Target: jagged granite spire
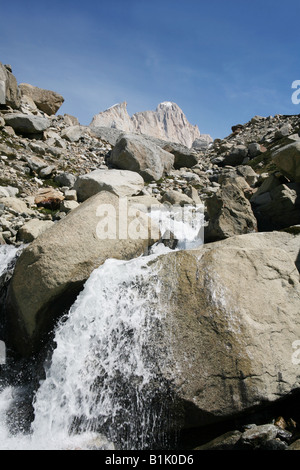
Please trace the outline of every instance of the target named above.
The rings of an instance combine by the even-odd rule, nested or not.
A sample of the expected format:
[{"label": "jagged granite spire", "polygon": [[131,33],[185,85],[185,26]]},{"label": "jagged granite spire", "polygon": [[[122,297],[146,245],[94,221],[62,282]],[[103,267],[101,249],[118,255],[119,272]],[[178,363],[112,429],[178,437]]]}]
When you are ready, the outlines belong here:
[{"label": "jagged granite spire", "polygon": [[139,112],[130,117],[127,111],[127,103],[125,102],[113,106],[106,110],[95,115],[90,125],[92,127],[109,127],[114,128],[128,132],[143,134],[169,141],[180,143],[190,148],[195,140],[200,138],[201,134],[197,126],[190,124],[182,110],[176,103],[166,101],[159,104],[155,111],[149,111]]}]

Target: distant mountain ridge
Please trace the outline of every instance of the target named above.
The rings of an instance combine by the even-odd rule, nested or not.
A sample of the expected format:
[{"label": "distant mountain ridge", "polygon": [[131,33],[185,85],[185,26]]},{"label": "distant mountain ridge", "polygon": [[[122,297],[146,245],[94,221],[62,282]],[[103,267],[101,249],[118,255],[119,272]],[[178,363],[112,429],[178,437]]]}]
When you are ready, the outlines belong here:
[{"label": "distant mountain ridge", "polygon": [[155,111],[146,111],[135,113],[132,117],[128,114],[126,102],[116,104],[104,111],[94,116],[92,121],[89,127],[105,127],[114,128],[125,132],[142,134],[168,141],[179,143],[191,148],[195,141],[203,141],[207,143],[213,141],[209,135],[201,135],[198,126],[190,124],[182,110],[176,103],[166,101],[159,104]]}]

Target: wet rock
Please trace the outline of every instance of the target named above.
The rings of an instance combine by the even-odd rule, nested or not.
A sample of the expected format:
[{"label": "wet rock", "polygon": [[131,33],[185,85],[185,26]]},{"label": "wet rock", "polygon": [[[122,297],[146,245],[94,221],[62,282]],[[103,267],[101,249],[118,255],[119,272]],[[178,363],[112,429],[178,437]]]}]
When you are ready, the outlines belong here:
[{"label": "wet rock", "polygon": [[278,429],[275,425],[270,424],[266,424],[266,425],[257,426],[255,425],[250,428],[243,433],[242,439],[244,443],[249,443],[253,442],[255,446],[257,444],[258,444],[267,440],[274,439],[277,437]]},{"label": "wet rock", "polygon": [[[144,238],[136,238],[130,237],[124,238],[114,237],[114,232],[119,226],[119,217],[126,217],[129,226],[132,220],[131,214],[119,214],[119,197],[111,193],[101,192],[83,203],[42,234],[25,249],[18,260],[10,285],[6,304],[8,323],[8,342],[17,353],[27,356],[38,350],[53,327],[54,322],[65,310],[71,306],[85,282],[95,268],[100,266],[107,258],[130,259],[139,256],[148,250],[148,246],[160,238],[159,232],[156,239],[151,238],[151,224],[146,214],[139,219],[144,228]],[[102,205],[104,208],[111,207],[107,220],[108,226],[114,230],[109,238],[104,226],[102,234],[101,214],[97,215]]]},{"label": "wet rock", "polygon": [[233,450],[237,444],[240,440],[242,434],[241,432],[236,430],[237,431],[230,431],[223,435],[218,437],[215,439],[199,447],[196,447],[195,450],[203,451],[206,450]]},{"label": "wet rock", "polygon": [[[160,310],[164,312],[161,333],[172,331],[171,337],[160,338],[155,347],[156,357],[161,358],[160,369],[171,382],[179,409],[184,409],[184,427],[202,426],[223,421],[254,408],[262,410],[266,401],[271,404],[288,395],[293,390],[297,381],[298,368],[291,361],[292,344],[299,327],[299,309],[300,293],[299,274],[294,264],[299,252],[299,239],[293,257],[285,249],[285,241],[294,242],[293,235],[273,232],[269,234],[256,233],[232,237],[222,241],[206,245],[196,250],[175,252],[161,256],[150,265],[161,287]],[[278,438],[279,428],[275,426],[249,430],[244,437],[244,443],[257,443]]]}]

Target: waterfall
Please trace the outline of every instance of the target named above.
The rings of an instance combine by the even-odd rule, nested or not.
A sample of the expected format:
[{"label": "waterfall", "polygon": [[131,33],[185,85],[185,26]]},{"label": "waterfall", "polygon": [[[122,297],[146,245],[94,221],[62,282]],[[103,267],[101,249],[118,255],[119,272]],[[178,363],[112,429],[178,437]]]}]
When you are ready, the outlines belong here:
[{"label": "waterfall", "polygon": [[7,271],[9,267],[16,257],[17,254],[21,251],[22,251],[23,247],[18,248],[14,246],[10,245],[3,245],[1,246],[0,247],[0,277]]},{"label": "waterfall", "polygon": [[[172,426],[172,418],[169,414],[168,403],[173,400],[170,385],[160,376],[155,347],[161,335],[160,290],[157,274],[148,262],[161,254],[171,252],[169,248],[158,242],[149,255],[128,261],[109,259],[92,273],[70,310],[58,323],[55,333],[55,345],[50,364],[45,366],[45,378],[37,389],[33,403],[34,417],[29,434],[10,435],[5,425],[5,417],[13,398],[14,388],[5,386],[0,394],[0,447],[8,449],[89,449],[93,448],[104,449],[140,450],[159,448],[168,448],[169,431]],[[182,220],[170,210],[163,213],[155,212],[152,216],[160,225],[162,231],[171,230],[179,241],[177,249],[196,247],[203,242],[199,234],[203,225],[203,213],[197,219],[190,211],[187,220]]]}]

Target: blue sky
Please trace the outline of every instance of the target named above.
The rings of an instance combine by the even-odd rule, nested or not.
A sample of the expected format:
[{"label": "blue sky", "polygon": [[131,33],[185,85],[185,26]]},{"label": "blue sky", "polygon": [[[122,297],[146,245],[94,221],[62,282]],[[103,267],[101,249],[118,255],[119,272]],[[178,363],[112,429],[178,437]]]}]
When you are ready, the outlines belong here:
[{"label": "blue sky", "polygon": [[15,0],[11,2],[1,2],[0,62],[11,65],[18,81],[60,92],[66,101],[57,113],[77,116],[81,124],[88,125],[94,115],[118,102],[127,101],[129,114],[155,108],[161,101],[174,101],[181,107],[190,122],[198,125],[201,133],[209,133],[214,138],[230,135],[232,125],[249,121],[255,115],[300,114],[300,106],[292,103],[292,82],[300,79],[300,0],[189,0],[87,0],[83,1],[71,0]]}]

